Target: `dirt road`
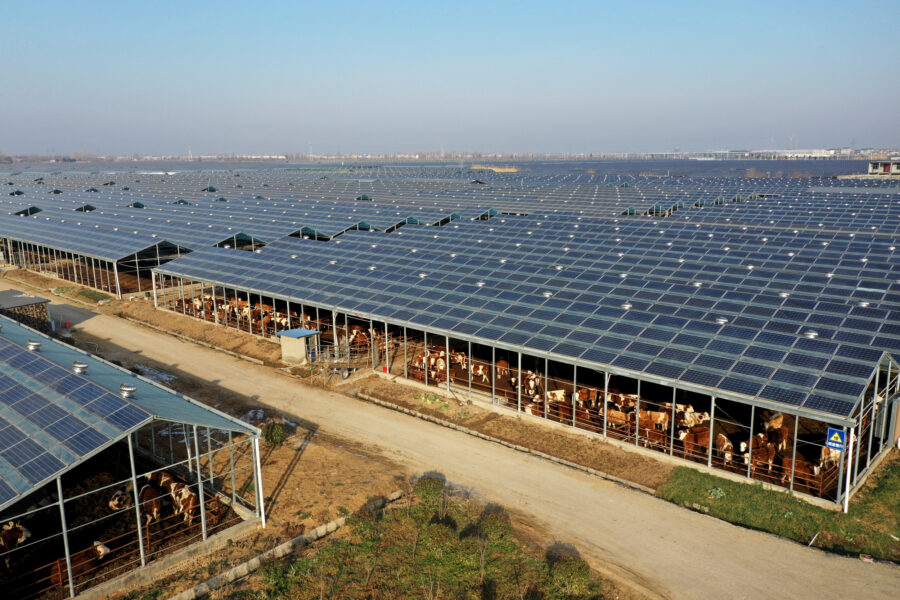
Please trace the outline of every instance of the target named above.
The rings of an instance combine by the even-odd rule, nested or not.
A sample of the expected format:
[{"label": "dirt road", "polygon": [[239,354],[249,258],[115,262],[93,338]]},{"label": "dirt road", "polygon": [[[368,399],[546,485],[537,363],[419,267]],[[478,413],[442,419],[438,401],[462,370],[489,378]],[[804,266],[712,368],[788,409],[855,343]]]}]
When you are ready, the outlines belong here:
[{"label": "dirt road", "polygon": [[51,310],[87,333],[119,346],[123,357],[134,352],[169,366],[169,370],[193,374],[319,425],[323,431],[380,448],[384,454],[407,465],[411,471],[434,470],[514,510],[533,515],[535,522],[561,541],[574,543],[588,560],[602,572],[612,568],[623,573],[651,596],[670,598],[754,598],[775,596],[792,598],[893,597],[900,584],[900,567],[884,564],[870,564],[809,549],[771,535],[743,529],[590,476],[515,451],[344,396],[310,388],[279,373],[184,342],[113,317],[87,314],[83,308],[55,304]]}]

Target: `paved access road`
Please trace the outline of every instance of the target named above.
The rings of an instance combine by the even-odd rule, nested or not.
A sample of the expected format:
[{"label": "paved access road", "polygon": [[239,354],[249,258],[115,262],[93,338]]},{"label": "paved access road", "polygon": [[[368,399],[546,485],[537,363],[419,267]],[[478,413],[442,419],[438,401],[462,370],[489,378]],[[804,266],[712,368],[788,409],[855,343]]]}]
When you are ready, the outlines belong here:
[{"label": "paved access road", "polygon": [[86,332],[120,346],[124,353],[137,352],[174,370],[184,371],[318,424],[322,431],[380,448],[382,453],[418,472],[433,470],[444,473],[450,481],[470,487],[492,501],[533,517],[536,523],[559,540],[576,544],[584,557],[602,571],[612,570],[652,597],[698,599],[753,598],[895,598],[900,587],[900,567],[832,555],[756,531],[747,530],[555,464],[348,397],[308,387],[284,375],[103,314],[85,319],[84,308],[53,304],[54,315],[63,316],[72,311],[71,321]]}]

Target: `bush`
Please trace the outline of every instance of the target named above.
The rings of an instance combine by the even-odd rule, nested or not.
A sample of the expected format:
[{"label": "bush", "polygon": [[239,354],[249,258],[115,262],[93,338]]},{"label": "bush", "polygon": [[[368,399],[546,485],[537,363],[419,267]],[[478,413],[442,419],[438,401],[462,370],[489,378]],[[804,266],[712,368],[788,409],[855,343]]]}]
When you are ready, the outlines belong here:
[{"label": "bush", "polygon": [[281,446],[288,436],[288,433],[284,423],[279,420],[271,420],[264,425],[263,430],[263,438],[267,444],[274,446]]}]

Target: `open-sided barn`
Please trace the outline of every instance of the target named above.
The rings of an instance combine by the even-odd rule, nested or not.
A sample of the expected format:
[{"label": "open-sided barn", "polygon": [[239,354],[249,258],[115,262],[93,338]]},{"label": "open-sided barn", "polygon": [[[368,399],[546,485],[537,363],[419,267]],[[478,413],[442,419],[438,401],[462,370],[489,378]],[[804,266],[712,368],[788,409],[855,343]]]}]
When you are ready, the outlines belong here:
[{"label": "open-sided barn", "polygon": [[8,598],[56,598],[77,593],[244,521],[265,519],[262,509],[257,428],[6,318],[0,316],[0,521],[3,525],[0,541],[0,584]]}]

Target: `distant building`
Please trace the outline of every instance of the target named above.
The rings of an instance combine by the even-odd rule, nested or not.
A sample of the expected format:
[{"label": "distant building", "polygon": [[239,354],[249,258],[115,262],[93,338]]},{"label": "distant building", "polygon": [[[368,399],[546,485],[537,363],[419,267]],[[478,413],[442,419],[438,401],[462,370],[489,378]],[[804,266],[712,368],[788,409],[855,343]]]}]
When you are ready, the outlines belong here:
[{"label": "distant building", "polygon": [[895,159],[893,160],[875,160],[869,162],[868,174],[873,175],[880,175],[895,176],[900,175],[900,160]]}]

